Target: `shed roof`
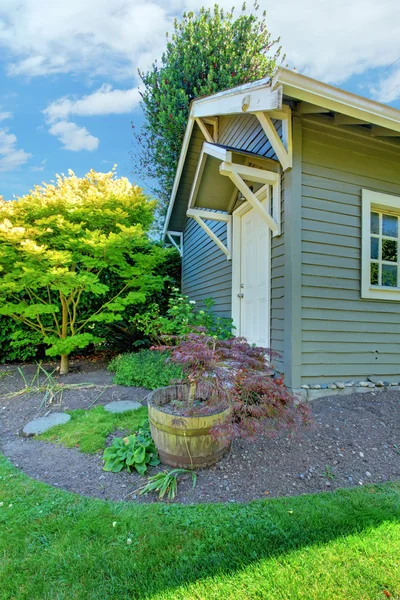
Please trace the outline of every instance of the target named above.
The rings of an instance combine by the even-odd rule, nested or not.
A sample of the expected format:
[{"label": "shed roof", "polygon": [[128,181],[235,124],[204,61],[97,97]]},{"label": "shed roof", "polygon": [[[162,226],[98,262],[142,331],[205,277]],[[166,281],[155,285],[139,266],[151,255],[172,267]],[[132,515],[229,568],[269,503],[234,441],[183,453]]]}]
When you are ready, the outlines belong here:
[{"label": "shed roof", "polygon": [[[195,118],[207,118],[225,115],[244,114],[278,110],[282,109],[283,103],[291,103],[298,115],[325,113],[335,114],[335,121],[338,126],[346,126],[362,128],[371,136],[381,138],[400,138],[400,110],[348,92],[302,75],[285,68],[280,68],[272,79],[266,78],[194,100],[191,104],[188,121],[164,227],[164,236],[168,230],[183,231],[186,219],[186,210],[194,181],[198,162],[204,140],[204,136],[196,122]],[[236,152],[243,152],[229,148]]]}]

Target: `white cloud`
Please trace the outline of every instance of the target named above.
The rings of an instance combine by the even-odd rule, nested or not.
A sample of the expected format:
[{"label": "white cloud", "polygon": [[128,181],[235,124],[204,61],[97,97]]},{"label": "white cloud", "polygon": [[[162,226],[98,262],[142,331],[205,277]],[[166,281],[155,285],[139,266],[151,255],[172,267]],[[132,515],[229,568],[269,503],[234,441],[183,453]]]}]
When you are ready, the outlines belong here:
[{"label": "white cloud", "polygon": [[135,77],[137,67],[147,67],[149,63],[149,52],[152,57],[160,54],[165,43],[165,34],[171,20],[166,11],[158,2],[150,0],[114,0],[107,2],[103,0],[70,0],[66,2],[56,2],[48,0],[2,0],[0,8],[0,43],[12,56],[7,68],[10,75],[38,76],[69,72],[112,75],[117,79],[124,76]]},{"label": "white cloud", "polygon": [[39,172],[44,171],[46,163],[47,163],[47,159],[45,159],[41,161],[40,165],[35,166],[31,166],[30,169],[31,172]]},{"label": "white cloud", "polygon": [[0,111],[0,121],[3,121],[11,118],[12,116],[12,112]]},{"label": "white cloud", "polygon": [[392,102],[400,97],[400,66],[389,70],[383,75],[378,83],[370,86],[372,97],[381,102],[388,103]]},{"label": "white cloud", "polygon": [[22,149],[18,149],[16,145],[17,143],[17,138],[15,134],[9,133],[8,128],[0,129],[0,172],[5,172],[14,170],[27,162],[31,156],[31,154],[26,152]]},{"label": "white cloud", "polygon": [[[11,75],[43,76],[58,73],[85,73],[91,76],[106,75],[117,80],[123,78],[136,79],[136,68],[147,68],[153,59],[160,56],[165,46],[165,32],[172,29],[172,17],[181,15],[184,10],[197,10],[203,5],[212,6],[215,0],[165,0],[161,3],[154,0],[114,0],[110,3],[103,0],[70,0],[64,3],[51,0],[2,0],[0,8],[0,45],[6,49],[11,58],[7,68]],[[338,84],[355,74],[360,74],[370,68],[382,68],[394,61],[399,55],[398,45],[394,42],[400,37],[400,3],[396,0],[337,0],[333,4],[331,0],[282,0],[278,3],[271,0],[264,0],[261,7],[267,10],[268,25],[274,36],[280,36],[290,66],[313,77]],[[220,0],[219,5],[227,10],[231,8],[232,0]]]},{"label": "white cloud", "polygon": [[104,84],[95,92],[79,99],[75,98],[63,97],[52,103],[43,111],[47,120],[51,123],[57,120],[67,120],[71,115],[88,116],[130,113],[140,102],[140,94],[136,88],[124,90],[120,89],[113,89],[111,85]]},{"label": "white cloud", "polygon": [[75,151],[87,150],[92,151],[97,149],[99,144],[99,139],[96,137],[91,135],[85,127],[80,127],[73,122],[65,121],[60,121],[51,125],[49,132],[50,134],[55,136],[60,140],[63,145],[63,148],[68,150]]}]

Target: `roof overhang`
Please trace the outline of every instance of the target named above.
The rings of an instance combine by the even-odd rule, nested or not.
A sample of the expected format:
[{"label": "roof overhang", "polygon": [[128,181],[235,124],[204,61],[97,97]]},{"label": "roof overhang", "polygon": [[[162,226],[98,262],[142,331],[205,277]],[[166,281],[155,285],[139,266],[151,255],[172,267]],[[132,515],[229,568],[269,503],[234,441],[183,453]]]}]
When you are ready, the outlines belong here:
[{"label": "roof overhang", "polygon": [[191,104],[187,126],[184,138],[164,227],[164,236],[166,235],[181,177],[194,125],[197,119],[235,114],[254,114],[259,118],[264,114],[267,118],[278,118],[285,108],[284,100],[293,102],[293,106],[297,106],[298,114],[306,114],[332,112],[345,116],[349,125],[353,119],[355,124],[369,123],[375,128],[370,134],[378,136],[395,137],[400,135],[400,111],[386,105],[364,98],[302,75],[286,68],[279,68],[272,80],[267,78],[194,100]]},{"label": "roof overhang", "polygon": [[272,79],[271,86],[272,90],[283,90],[284,96],[300,101],[305,102],[369,123],[391,129],[396,132],[400,132],[400,111],[394,108],[354,94],[302,75],[294,71],[284,68],[280,68]]}]

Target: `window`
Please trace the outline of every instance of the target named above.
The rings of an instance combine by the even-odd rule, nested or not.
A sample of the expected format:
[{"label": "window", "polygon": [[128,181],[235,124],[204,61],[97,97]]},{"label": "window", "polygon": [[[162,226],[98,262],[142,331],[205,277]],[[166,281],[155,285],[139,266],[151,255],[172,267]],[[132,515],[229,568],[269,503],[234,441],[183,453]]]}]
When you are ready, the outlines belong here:
[{"label": "window", "polygon": [[400,197],[392,196],[363,189],[362,196],[362,289],[361,294],[363,298],[373,298],[387,300],[400,300]]}]

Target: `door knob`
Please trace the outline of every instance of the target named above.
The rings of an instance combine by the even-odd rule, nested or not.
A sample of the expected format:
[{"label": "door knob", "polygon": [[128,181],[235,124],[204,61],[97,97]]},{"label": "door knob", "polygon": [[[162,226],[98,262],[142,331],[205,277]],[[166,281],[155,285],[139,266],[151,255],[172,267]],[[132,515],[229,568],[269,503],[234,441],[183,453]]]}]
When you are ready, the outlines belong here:
[{"label": "door knob", "polygon": [[238,298],[243,298],[244,296],[244,294],[243,293],[239,293],[238,295],[237,293]]}]

